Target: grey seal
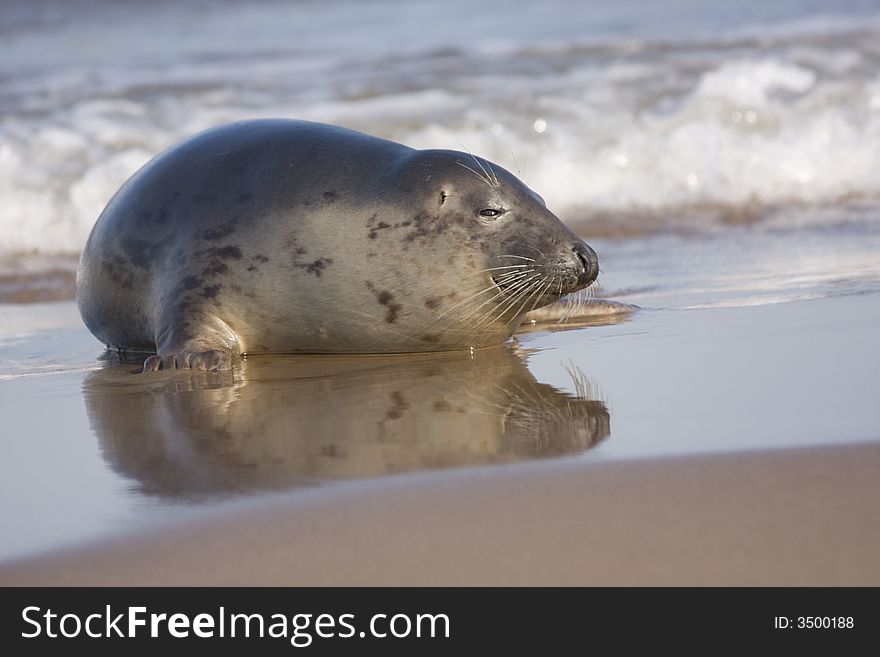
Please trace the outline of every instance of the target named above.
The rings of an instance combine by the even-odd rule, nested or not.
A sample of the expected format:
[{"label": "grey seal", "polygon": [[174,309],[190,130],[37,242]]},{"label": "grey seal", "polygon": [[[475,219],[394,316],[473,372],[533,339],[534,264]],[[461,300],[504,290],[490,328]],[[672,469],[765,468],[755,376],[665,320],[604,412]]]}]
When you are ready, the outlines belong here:
[{"label": "grey seal", "polygon": [[77,277],[77,302],[86,327],[111,350],[151,353],[143,369],[230,369],[238,356],[259,353],[379,353],[453,350],[499,344],[511,336],[528,312],[590,285],[599,273],[596,253],[548,210],[542,198],[502,167],[468,153],[446,150],[420,150],[337,126],[287,119],[263,119],[235,123],[208,130],[155,157],[125,183],[99,217],[82,252]]}]

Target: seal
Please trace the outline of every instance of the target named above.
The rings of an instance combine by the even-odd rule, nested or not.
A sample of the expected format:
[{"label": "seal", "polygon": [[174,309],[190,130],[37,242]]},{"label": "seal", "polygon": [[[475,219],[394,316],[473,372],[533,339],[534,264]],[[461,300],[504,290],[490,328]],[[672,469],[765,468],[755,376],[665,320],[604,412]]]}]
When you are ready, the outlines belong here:
[{"label": "seal", "polygon": [[379,353],[453,350],[499,344],[510,337],[528,312],[590,285],[599,273],[596,253],[548,210],[541,197],[500,166],[467,153],[447,150],[420,150],[337,126],[285,119],[243,121],[209,130],[155,157],[122,186],[99,217],[82,252],[77,277],[77,300],[84,323],[110,350],[150,353],[143,369],[229,369],[240,355],[256,353]]}]

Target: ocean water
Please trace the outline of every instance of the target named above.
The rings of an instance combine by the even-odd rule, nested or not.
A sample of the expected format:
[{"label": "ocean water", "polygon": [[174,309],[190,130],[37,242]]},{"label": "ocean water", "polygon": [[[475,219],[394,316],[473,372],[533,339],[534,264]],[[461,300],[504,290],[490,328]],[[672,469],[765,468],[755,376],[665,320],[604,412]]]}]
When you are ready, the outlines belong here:
[{"label": "ocean water", "polygon": [[588,237],[626,238],[654,233],[706,231],[773,218],[786,229],[803,223],[803,210],[857,204],[873,233],[880,203],[880,8],[878,0],[705,2],[701,0],[622,0],[614,3],[556,0],[546,2],[434,0],[213,1],[30,0],[0,4],[0,255],[45,254],[77,255],[100,211],[121,183],[156,153],[197,132],[223,122],[259,116],[282,116],[337,123],[419,147],[466,148],[518,173],[564,219]]}]

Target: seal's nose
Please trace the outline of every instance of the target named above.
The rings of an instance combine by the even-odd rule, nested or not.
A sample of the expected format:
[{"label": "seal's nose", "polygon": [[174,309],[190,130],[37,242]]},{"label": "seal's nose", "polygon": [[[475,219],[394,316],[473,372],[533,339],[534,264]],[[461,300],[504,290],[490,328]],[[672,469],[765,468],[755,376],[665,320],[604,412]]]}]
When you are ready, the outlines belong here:
[{"label": "seal's nose", "polygon": [[580,265],[578,275],[578,281],[579,285],[586,287],[595,281],[599,272],[597,255],[593,249],[585,243],[581,242],[577,242],[572,247]]}]

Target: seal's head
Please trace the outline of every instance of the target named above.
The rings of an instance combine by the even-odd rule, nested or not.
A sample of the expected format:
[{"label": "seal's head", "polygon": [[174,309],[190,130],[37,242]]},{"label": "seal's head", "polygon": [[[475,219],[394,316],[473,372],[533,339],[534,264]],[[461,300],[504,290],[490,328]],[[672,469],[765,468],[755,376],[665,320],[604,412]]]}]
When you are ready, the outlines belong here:
[{"label": "seal's head", "polygon": [[496,342],[514,331],[528,312],[556,301],[593,283],[598,275],[598,259],[595,252],[548,210],[543,199],[508,171],[493,163],[466,153],[443,150],[424,150],[414,152],[395,173],[397,183],[419,199],[421,207],[405,237],[405,249],[420,248],[425,250],[423,261],[445,263],[443,275],[422,277],[427,281],[425,304],[443,327],[444,335],[466,335],[474,346]]}]

